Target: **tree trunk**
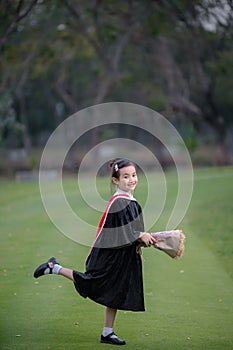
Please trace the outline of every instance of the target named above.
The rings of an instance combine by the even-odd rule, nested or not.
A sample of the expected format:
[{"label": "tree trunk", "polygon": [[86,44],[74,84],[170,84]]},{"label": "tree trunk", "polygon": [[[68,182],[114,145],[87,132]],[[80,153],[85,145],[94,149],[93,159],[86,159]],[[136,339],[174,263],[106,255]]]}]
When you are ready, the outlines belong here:
[{"label": "tree trunk", "polygon": [[28,153],[30,152],[31,143],[30,138],[28,127],[27,111],[26,108],[25,95],[24,88],[27,82],[28,77],[32,62],[36,54],[36,52],[31,52],[26,59],[23,71],[15,90],[17,98],[18,98],[20,111],[20,120],[23,125],[23,144],[25,148]]}]

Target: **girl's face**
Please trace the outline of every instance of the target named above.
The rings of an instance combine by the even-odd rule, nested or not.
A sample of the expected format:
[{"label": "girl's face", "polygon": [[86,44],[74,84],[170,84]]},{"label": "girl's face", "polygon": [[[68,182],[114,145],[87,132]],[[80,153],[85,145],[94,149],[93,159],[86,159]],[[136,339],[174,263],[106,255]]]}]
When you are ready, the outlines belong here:
[{"label": "girl's face", "polygon": [[113,183],[117,185],[120,190],[131,193],[132,192],[133,192],[137,185],[138,181],[136,170],[134,166],[129,166],[119,169],[119,173],[120,173],[119,179],[113,177]]}]

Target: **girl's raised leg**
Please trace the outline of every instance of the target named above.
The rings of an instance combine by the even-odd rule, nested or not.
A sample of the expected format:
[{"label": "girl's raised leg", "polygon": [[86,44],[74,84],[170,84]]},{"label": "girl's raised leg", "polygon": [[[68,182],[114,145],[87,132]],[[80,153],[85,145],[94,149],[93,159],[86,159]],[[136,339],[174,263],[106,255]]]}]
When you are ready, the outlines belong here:
[{"label": "girl's raised leg", "polygon": [[66,268],[62,267],[59,271],[59,273],[58,274],[69,279],[70,280],[74,282],[73,274],[73,270]]}]

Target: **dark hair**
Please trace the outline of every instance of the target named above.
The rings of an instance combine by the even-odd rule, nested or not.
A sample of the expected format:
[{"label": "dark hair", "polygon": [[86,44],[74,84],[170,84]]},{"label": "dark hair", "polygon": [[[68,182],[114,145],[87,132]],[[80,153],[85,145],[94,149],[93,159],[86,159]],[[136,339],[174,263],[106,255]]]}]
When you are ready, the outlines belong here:
[{"label": "dark hair", "polygon": [[132,166],[134,166],[136,170],[136,164],[128,159],[117,158],[115,159],[110,161],[109,165],[111,170],[111,177],[116,177],[114,178],[119,179],[120,175],[120,171],[119,170],[125,167]]}]

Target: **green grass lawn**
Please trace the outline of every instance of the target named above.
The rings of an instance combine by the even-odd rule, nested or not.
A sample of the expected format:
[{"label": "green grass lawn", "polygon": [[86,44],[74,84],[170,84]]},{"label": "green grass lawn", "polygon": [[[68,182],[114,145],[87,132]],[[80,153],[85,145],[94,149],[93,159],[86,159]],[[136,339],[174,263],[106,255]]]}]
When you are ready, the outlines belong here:
[{"label": "green grass lawn", "polygon": [[[233,348],[232,326],[233,322],[233,222],[232,218],[233,208],[233,168],[195,170],[194,192],[188,212],[180,225],[187,237],[185,254],[182,259],[175,261],[163,253],[150,248],[143,251],[144,284],[146,308],[146,313],[118,312],[115,331],[127,341],[126,349],[141,350],[229,350]],[[0,303],[1,307],[0,320],[0,350],[10,349],[35,350],[111,349],[116,347],[99,343],[105,308],[79,296],[69,281],[59,276],[45,276],[37,280],[32,277],[35,267],[53,254],[65,266],[83,271],[85,259],[89,249],[74,242],[59,232],[50,221],[42,205],[37,183],[17,183],[4,181],[0,183]],[[168,197],[164,212],[154,230],[161,230],[169,214],[169,210],[175,198],[175,175],[171,173],[167,175]],[[75,211],[78,207],[85,215],[85,205],[74,190],[74,180],[68,178],[65,182],[66,194]],[[146,182],[143,178],[136,196],[140,202],[145,203]],[[98,188],[105,198],[108,193],[108,179],[99,179]],[[89,215],[95,225],[98,220],[98,215]],[[154,177],[156,182],[156,175],[149,175]]]}]

